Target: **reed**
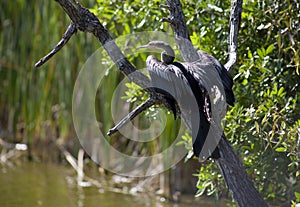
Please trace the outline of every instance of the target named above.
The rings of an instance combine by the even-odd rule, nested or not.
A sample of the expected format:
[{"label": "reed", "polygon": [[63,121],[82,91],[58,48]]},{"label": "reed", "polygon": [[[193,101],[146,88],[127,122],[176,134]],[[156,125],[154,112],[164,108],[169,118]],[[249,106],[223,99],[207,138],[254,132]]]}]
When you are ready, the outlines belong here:
[{"label": "reed", "polygon": [[[1,53],[0,69],[1,95],[0,93],[1,118],[1,122],[8,131],[13,133],[12,139],[25,142],[30,145],[38,139],[47,140],[59,137],[66,138],[75,133],[72,127],[71,107],[72,103],[72,92],[75,79],[80,66],[90,51],[96,48],[96,42],[89,42],[87,35],[81,34],[71,40],[68,46],[40,69],[34,69],[34,63],[45,54],[47,54],[60,39],[69,20],[60,8],[53,1],[31,1],[29,2],[20,0],[15,2],[6,1],[2,3],[3,13],[1,10],[0,55]],[[79,41],[84,47],[79,48],[75,41]],[[18,132],[22,132],[18,138]]]}]

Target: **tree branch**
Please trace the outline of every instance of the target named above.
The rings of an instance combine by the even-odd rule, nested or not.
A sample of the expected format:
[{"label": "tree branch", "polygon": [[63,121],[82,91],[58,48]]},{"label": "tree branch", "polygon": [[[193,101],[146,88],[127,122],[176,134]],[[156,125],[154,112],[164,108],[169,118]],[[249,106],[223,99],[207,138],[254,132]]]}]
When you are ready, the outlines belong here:
[{"label": "tree branch", "polygon": [[230,17],[230,31],[228,41],[229,41],[228,44],[229,58],[228,62],[224,65],[227,70],[230,70],[232,66],[236,63],[238,56],[238,35],[239,27],[241,19],[242,7],[242,0],[232,0],[231,6]]},{"label": "tree branch", "polygon": [[164,8],[168,9],[170,13],[169,18],[165,18],[161,20],[170,23],[173,30],[175,34],[177,43],[179,47],[179,49],[183,58],[186,62],[191,62],[196,61],[200,58],[199,57],[191,41],[190,42],[190,37],[188,31],[185,20],[185,17],[182,11],[182,6],[180,0],[166,0],[167,6],[164,6]]},{"label": "tree branch", "polygon": [[65,33],[62,38],[52,51],[44,57],[38,61],[35,65],[35,67],[39,67],[43,65],[46,62],[54,55],[58,52],[59,52],[62,47],[68,42],[72,35],[76,33],[77,31],[77,30],[74,23],[72,22],[71,22]]},{"label": "tree branch", "polygon": [[[154,98],[162,99],[162,96],[156,96],[154,90],[149,86],[151,86],[149,78],[137,70],[128,60],[121,51],[112,38],[109,33],[99,21],[97,17],[87,9],[83,7],[77,2],[73,0],[54,0],[58,2],[63,9],[68,15],[73,22],[69,27],[78,29],[83,32],[88,32],[94,34],[113,61],[119,69],[122,72],[132,81],[143,88],[152,95],[153,99]],[[67,42],[65,40],[64,43],[60,48]],[[134,75],[128,75],[134,72]],[[49,56],[48,59],[54,55]],[[72,24],[75,26],[71,26]],[[59,51],[57,50],[55,53]]]},{"label": "tree branch", "polygon": [[215,160],[216,163],[222,174],[226,184],[228,188],[232,195],[232,197],[240,207],[251,207],[255,206],[260,207],[266,207],[268,206],[254,186],[253,183],[247,174],[241,162],[235,153],[232,147],[225,136],[224,134],[218,146],[221,155],[221,159]]},{"label": "tree branch", "polygon": [[148,99],[132,111],[124,118],[114,127],[109,130],[107,134],[109,136],[113,135],[115,133],[120,130],[123,126],[134,118],[142,112],[150,107],[156,103],[154,102],[152,98]]}]

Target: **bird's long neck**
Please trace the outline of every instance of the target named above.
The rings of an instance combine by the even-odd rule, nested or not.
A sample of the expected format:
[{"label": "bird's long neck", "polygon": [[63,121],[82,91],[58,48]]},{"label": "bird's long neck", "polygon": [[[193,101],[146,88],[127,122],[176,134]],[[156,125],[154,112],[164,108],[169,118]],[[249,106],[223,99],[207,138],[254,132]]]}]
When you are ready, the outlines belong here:
[{"label": "bird's long neck", "polygon": [[167,64],[171,64],[174,60],[175,58],[175,54],[172,48],[169,44],[162,42],[158,42],[160,43],[155,45],[156,47],[164,50],[161,55],[161,61]]},{"label": "bird's long neck", "polygon": [[161,57],[161,61],[167,64],[169,64],[173,63],[173,62],[175,58],[174,56],[176,55],[172,54],[171,55],[165,51],[163,53],[162,51]]}]

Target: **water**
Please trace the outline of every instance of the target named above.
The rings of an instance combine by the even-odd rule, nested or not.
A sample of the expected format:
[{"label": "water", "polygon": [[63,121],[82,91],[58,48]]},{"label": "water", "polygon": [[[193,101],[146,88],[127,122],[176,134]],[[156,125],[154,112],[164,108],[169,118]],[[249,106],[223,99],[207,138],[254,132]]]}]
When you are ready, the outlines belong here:
[{"label": "water", "polygon": [[134,207],[138,206],[161,207],[180,207],[215,206],[211,203],[193,204],[194,197],[189,198],[191,203],[179,204],[172,204],[165,202],[161,202],[157,197],[145,196],[142,193],[137,196],[113,192],[93,187],[78,187],[76,184],[76,176],[73,170],[65,166],[52,164],[48,164],[28,162],[23,163],[9,167],[5,165],[0,166],[1,171],[0,174],[0,207],[33,207],[37,206],[58,207],[113,207],[117,206]]}]

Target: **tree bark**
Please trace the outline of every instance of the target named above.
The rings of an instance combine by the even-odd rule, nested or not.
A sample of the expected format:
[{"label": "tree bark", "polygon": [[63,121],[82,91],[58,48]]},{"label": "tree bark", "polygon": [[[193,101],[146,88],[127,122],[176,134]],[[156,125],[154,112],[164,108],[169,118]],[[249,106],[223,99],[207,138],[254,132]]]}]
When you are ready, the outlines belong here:
[{"label": "tree bark", "polygon": [[215,160],[216,163],[222,174],[226,184],[228,188],[231,193],[233,198],[240,207],[263,207],[268,206],[262,197],[254,186],[252,181],[248,176],[240,160],[236,155],[232,147],[225,136],[224,134],[218,145],[221,156],[221,159]]}]

